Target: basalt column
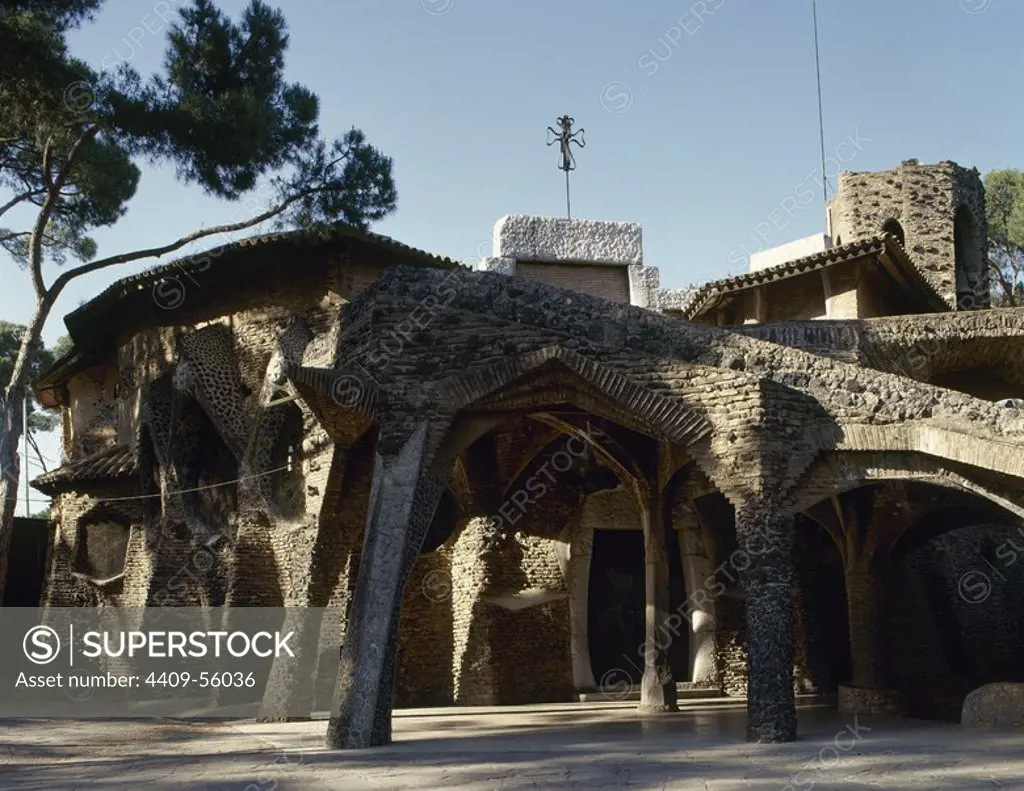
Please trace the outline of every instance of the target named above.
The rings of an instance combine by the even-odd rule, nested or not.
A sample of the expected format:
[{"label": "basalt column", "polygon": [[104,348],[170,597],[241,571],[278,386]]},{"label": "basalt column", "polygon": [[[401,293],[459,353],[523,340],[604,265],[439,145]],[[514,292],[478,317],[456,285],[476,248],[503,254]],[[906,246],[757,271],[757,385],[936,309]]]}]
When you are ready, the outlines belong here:
[{"label": "basalt column", "polygon": [[382,426],[378,440],[363,550],[342,654],[338,695],[328,728],[327,745],[334,748],[356,748],[388,744],[391,740],[391,710],[395,677],[398,624],[405,580],[420,548],[443,488],[439,477],[428,473],[428,426],[424,421],[409,431]]},{"label": "basalt column", "polygon": [[747,740],[753,742],[788,742],[796,739],[796,715],[793,683],[794,619],[792,594],[793,568],[792,554],[794,521],[766,500],[753,499],[736,509],[736,529],[739,548],[746,556],[743,561],[747,567],[740,575],[746,594],[747,635],[749,651],[748,667]]}]

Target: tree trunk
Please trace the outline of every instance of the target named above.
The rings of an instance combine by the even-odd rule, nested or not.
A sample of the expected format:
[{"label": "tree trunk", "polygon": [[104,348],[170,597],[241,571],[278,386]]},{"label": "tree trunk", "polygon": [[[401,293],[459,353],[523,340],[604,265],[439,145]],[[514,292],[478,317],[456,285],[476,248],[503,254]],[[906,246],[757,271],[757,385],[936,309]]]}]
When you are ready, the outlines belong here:
[{"label": "tree trunk", "polygon": [[20,394],[3,400],[0,429],[0,497],[2,520],[0,524],[0,605],[3,600],[8,562],[8,556],[18,495],[18,486],[20,475],[20,458],[17,452],[17,445],[21,437],[22,431],[23,389]]},{"label": "tree trunk", "polygon": [[24,401],[31,360],[41,336],[41,331],[52,305],[53,296],[49,296],[37,302],[36,310],[22,338],[21,346],[11,376],[0,403],[0,500],[2,504],[0,514],[0,605],[3,601],[8,565],[8,557],[17,502],[21,460],[16,449],[24,431],[23,418]]}]

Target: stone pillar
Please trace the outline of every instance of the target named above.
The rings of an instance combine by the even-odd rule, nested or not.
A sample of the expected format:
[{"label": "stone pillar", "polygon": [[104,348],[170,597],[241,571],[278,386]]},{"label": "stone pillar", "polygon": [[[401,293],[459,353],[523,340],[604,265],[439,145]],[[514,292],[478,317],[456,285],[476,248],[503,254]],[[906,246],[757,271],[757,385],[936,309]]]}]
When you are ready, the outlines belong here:
[{"label": "stone pillar", "polygon": [[862,557],[848,564],[845,572],[852,671],[851,687],[877,690],[887,687],[887,664],[885,655],[884,616],[882,608],[884,598],[880,567],[871,562],[871,557]]},{"label": "stone pillar", "polygon": [[715,638],[715,602],[708,592],[714,583],[714,567],[708,551],[697,511],[692,502],[682,501],[675,507],[673,514],[673,521],[682,556],[687,599],[687,612],[690,629],[689,643],[691,680],[695,685],[718,686],[717,653]]},{"label": "stone pillar", "polygon": [[570,525],[569,565],[567,579],[569,594],[570,626],[570,648],[574,686],[576,690],[591,690],[597,687],[592,668],[589,641],[588,621],[589,615],[589,580],[594,541],[593,526],[584,523],[581,508],[574,516]]},{"label": "stone pillar", "polygon": [[295,644],[300,647],[297,658],[290,661],[274,658],[257,719],[262,722],[309,720],[314,705],[314,684],[317,671],[317,657],[316,649],[321,625],[317,610],[291,606],[286,609],[285,620],[281,628],[282,633],[294,632],[296,636]]},{"label": "stone pillar", "polygon": [[738,544],[747,568],[739,570],[746,593],[746,617],[749,654],[748,667],[747,740],[753,742],[787,742],[796,740],[796,715],[793,683],[794,619],[792,593],[793,571],[792,551],[793,541],[793,521],[766,500],[753,500],[736,509],[736,529]]},{"label": "stone pillar", "polygon": [[845,539],[844,572],[847,597],[849,640],[852,668],[852,678],[849,684],[840,685],[838,691],[838,710],[843,713],[883,714],[890,716],[900,716],[905,706],[900,691],[889,688],[890,675],[886,653],[885,571],[888,564],[888,536],[901,534],[902,524],[892,524],[901,517],[892,513],[892,505],[906,501],[907,493],[901,485],[889,485],[880,490],[853,491],[833,501],[833,506],[840,517]]},{"label": "stone pillar", "polygon": [[394,687],[399,616],[405,579],[418,551],[443,487],[425,478],[427,423],[421,422],[410,432],[397,433],[382,425],[379,436],[367,517],[366,532],[356,588],[342,652],[340,677],[336,701],[328,727],[327,746],[335,748],[356,748],[388,744],[391,740],[390,711]]},{"label": "stone pillar", "polygon": [[646,607],[644,655],[644,669],[641,685],[640,712],[676,711],[677,707],[676,687],[669,662],[668,648],[672,638],[670,621],[669,570],[666,533],[671,528],[664,516],[661,493],[655,489],[646,491],[645,501],[640,504],[641,522],[644,534]]},{"label": "stone pillar", "polygon": [[847,559],[845,575],[852,674],[851,683],[839,687],[838,710],[843,713],[879,714],[889,716],[901,716],[905,709],[904,695],[898,690],[890,687],[891,676],[886,648],[885,575],[886,558],[868,550],[855,557]]},{"label": "stone pillar", "polygon": [[482,601],[485,590],[495,575],[501,575],[502,549],[510,549],[507,538],[503,540],[488,517],[471,517],[453,545],[451,577],[452,583],[453,655],[453,692],[456,705],[497,705],[499,701],[500,683],[499,658],[491,655],[495,647],[491,632],[496,608]]},{"label": "stone pillar", "polygon": [[553,556],[552,540],[527,536],[503,526],[495,520],[477,517],[470,520],[453,548],[453,650],[457,705],[515,705],[529,703],[573,700],[569,606],[562,576]]}]

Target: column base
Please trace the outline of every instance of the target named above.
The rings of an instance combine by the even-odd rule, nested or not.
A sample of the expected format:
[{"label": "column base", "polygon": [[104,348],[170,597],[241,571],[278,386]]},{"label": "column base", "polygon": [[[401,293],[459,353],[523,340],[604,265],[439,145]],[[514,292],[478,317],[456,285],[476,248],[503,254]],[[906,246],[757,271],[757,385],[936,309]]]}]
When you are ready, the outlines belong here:
[{"label": "column base", "polygon": [[640,703],[637,708],[637,714],[648,715],[677,712],[679,711],[678,705],[674,703],[658,704],[646,704]]},{"label": "column base", "polygon": [[747,743],[770,744],[788,743],[796,741],[796,725],[795,721],[781,725],[766,725],[755,727],[747,727]]},{"label": "column base", "polygon": [[905,714],[905,699],[900,691],[892,689],[871,689],[840,685],[838,689],[838,709],[839,713],[867,714],[899,717]]},{"label": "column base", "polygon": [[676,686],[667,667],[647,668],[645,670],[640,686],[641,694],[637,712],[644,714],[653,714],[673,712],[678,711]]},{"label": "column base", "polygon": [[348,727],[333,717],[329,721],[325,744],[328,749],[362,749],[372,747],[387,746],[393,743],[389,726],[385,729],[376,728],[368,732]]}]

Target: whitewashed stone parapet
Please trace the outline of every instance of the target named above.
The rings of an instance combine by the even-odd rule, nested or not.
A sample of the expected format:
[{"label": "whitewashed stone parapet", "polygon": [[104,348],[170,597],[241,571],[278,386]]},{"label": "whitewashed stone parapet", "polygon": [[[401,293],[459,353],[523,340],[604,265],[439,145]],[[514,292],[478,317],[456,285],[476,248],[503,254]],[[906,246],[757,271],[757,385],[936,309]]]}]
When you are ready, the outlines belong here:
[{"label": "whitewashed stone parapet", "polygon": [[498,220],[494,228],[493,252],[496,257],[505,257],[526,261],[627,265],[641,265],[643,261],[641,225],[635,223],[580,220],[522,215],[508,215]]},{"label": "whitewashed stone parapet", "polygon": [[662,311],[678,311],[682,310],[694,292],[689,289],[658,289],[655,302],[650,307]]},{"label": "whitewashed stone parapet", "polygon": [[630,304],[635,306],[654,309],[658,307],[658,296],[660,281],[658,268],[639,265],[632,265],[628,267],[630,299]]},{"label": "whitewashed stone parapet", "polygon": [[480,264],[480,269],[484,271],[488,271],[509,276],[514,276],[516,272],[516,259],[509,257],[487,257],[482,260]]}]

